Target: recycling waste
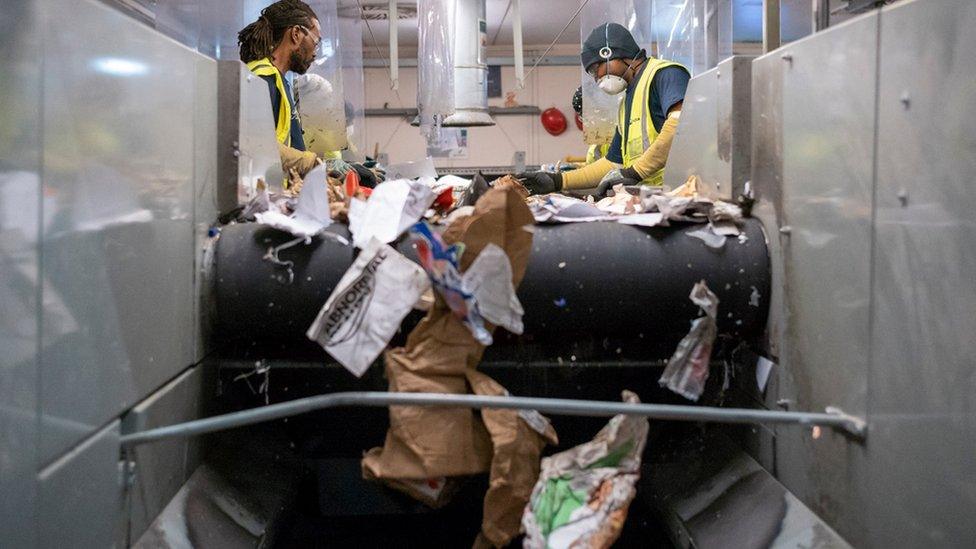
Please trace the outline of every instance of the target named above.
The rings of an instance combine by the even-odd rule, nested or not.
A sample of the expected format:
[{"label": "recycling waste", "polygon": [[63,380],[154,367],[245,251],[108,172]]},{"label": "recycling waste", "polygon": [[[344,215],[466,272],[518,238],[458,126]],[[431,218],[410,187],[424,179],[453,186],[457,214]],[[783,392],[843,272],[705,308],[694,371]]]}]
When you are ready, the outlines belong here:
[{"label": "recycling waste", "polygon": [[[277,255],[287,247],[309,245],[314,239],[328,238],[356,250],[355,260],[332,290],[305,334],[357,378],[381,359],[390,392],[407,392],[509,396],[506,388],[477,368],[499,327],[515,335],[522,334],[524,309],[516,293],[531,255],[535,224],[596,222],[655,227],[679,223],[701,224],[701,229],[687,234],[711,249],[721,249],[729,239],[741,243],[743,211],[738,205],[701,196],[696,177],[672,191],[615,187],[612,196],[596,201],[557,194],[532,196],[513,175],[487,182],[479,173],[471,181],[454,176],[437,177],[429,161],[388,168],[389,178],[370,189],[360,185],[358,171],[324,163],[299,179],[293,172],[290,188],[277,194],[262,188],[251,201],[222,218],[226,222],[264,224],[295,237],[263,256],[293,277],[290,263]],[[614,417],[589,443],[543,458],[544,449],[560,441],[550,421],[536,411],[390,406],[390,426],[381,445],[366,452],[361,463],[363,477],[407,494],[434,509],[449,503],[466,476],[488,473],[489,481],[476,547],[504,547],[522,533],[526,547],[609,547],[620,535],[630,501],[634,498],[649,424],[646,419],[623,415]],[[691,289],[691,300],[702,310],[668,362],[659,384],[688,399],[697,400],[703,392],[716,333],[718,300],[703,280]],[[389,347],[406,316],[414,309],[426,312],[424,318],[410,331],[403,346]],[[405,240],[413,243],[418,261],[403,256],[394,245]],[[334,224],[348,225],[351,240],[327,229]],[[634,393],[624,391],[624,402],[640,402]]]}]

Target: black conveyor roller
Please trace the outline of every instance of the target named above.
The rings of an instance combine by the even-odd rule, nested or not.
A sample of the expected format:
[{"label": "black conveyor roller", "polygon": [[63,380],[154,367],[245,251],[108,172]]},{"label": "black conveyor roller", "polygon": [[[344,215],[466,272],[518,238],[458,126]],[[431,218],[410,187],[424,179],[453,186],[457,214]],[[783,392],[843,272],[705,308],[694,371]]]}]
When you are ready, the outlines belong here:
[{"label": "black conveyor roller", "polygon": [[[770,269],[764,235],[758,221],[749,219],[744,224],[745,242],[729,237],[721,250],[715,250],[685,233],[704,227],[697,224],[652,229],[602,222],[534,226],[533,248],[524,280],[517,292],[525,310],[525,333],[521,338],[497,334],[495,347],[530,348],[569,359],[571,352],[590,359],[601,354],[665,359],[699,313],[688,297],[693,285],[702,278],[719,298],[719,333],[746,340],[758,336],[764,327],[768,306]],[[291,236],[255,223],[226,226],[218,242],[215,270],[218,334],[253,346],[268,343],[281,347],[304,339],[304,333],[353,259],[353,249],[322,238],[281,251],[280,259],[294,262],[294,280],[289,284],[286,268],[263,259],[269,248],[291,240]],[[407,238],[397,247],[412,258],[412,247]],[[329,229],[348,236],[345,227],[335,226]],[[529,359],[521,350],[514,356]]]}]

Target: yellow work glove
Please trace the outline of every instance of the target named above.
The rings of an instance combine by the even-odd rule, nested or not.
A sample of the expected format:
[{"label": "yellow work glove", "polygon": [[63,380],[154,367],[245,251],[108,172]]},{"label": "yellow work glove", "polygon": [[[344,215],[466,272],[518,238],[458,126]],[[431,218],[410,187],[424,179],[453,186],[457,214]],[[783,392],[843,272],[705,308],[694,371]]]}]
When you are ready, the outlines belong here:
[{"label": "yellow work glove", "polygon": [[311,169],[318,165],[321,161],[312,151],[301,151],[279,143],[279,150],[283,171],[287,174],[292,168],[296,171],[300,177],[304,177]]},{"label": "yellow work glove", "polygon": [[600,159],[581,168],[574,170],[562,172],[561,189],[565,190],[589,188],[596,187],[604,176],[616,167],[614,164],[605,158]]},{"label": "yellow work glove", "polygon": [[641,180],[650,176],[665,167],[679,120],[680,110],[670,113],[657,137],[638,159],[629,168],[638,175],[636,179]]}]

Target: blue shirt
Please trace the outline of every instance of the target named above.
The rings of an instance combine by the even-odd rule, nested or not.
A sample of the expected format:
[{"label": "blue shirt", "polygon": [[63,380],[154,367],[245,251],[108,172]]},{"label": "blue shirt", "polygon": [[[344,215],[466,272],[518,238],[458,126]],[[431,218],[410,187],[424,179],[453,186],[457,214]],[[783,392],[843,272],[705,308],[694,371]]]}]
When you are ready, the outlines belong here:
[{"label": "blue shirt", "polygon": [[[666,119],[668,110],[676,104],[684,99],[690,77],[687,71],[680,67],[670,66],[659,70],[654,76],[651,85],[648,103],[653,125],[656,131],[660,131]],[[610,161],[619,164],[623,163],[620,128],[617,128],[606,157]],[[629,120],[633,98],[637,84],[643,71],[649,64],[645,63],[637,73],[626,90],[625,105],[625,119]]]},{"label": "blue shirt", "polygon": [[[293,148],[302,151],[306,150],[302,129],[297,108],[293,97],[294,95],[291,88],[291,83],[289,79],[283,78],[283,84],[287,95],[287,99],[291,108],[290,145]],[[275,123],[277,127],[278,121],[280,104],[281,98],[275,83],[275,77],[272,75],[262,77],[268,84],[270,93]]]}]

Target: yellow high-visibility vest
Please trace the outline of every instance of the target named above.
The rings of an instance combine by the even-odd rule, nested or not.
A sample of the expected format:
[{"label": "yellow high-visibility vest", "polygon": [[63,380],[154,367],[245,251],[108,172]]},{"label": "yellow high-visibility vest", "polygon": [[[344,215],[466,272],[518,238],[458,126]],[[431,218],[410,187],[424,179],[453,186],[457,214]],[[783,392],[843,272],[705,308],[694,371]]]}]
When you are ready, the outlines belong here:
[{"label": "yellow high-visibility vest", "polygon": [[278,113],[276,128],[276,135],[278,142],[291,147],[291,105],[284,84],[283,76],[271,62],[268,57],[247,63],[248,69],[254,74],[258,76],[275,76],[275,85],[281,97]]},{"label": "yellow high-visibility vest", "polygon": [[586,157],[586,164],[589,164],[606,156],[610,146],[609,144],[598,145],[594,144],[589,146]]},{"label": "yellow high-visibility vest", "polygon": [[[654,76],[661,69],[672,66],[688,69],[679,63],[652,58],[647,58],[648,66],[644,68],[631,100],[630,119],[626,119],[626,107],[625,102],[621,102],[618,117],[618,129],[621,133],[621,149],[624,167],[630,167],[650,146],[657,137],[659,132],[654,127],[648,103],[650,95],[650,91]],[[664,167],[640,182],[647,185],[662,186],[664,178]]]}]

